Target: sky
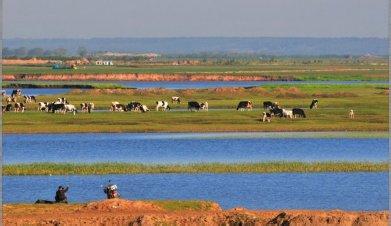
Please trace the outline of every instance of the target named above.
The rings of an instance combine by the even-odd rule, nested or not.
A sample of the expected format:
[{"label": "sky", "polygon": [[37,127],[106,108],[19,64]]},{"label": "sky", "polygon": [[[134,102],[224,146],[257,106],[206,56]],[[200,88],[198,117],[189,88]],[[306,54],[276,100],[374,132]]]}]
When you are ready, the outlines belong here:
[{"label": "sky", "polygon": [[3,0],[3,38],[82,38],[105,37],[384,37],[388,36],[388,0]]}]

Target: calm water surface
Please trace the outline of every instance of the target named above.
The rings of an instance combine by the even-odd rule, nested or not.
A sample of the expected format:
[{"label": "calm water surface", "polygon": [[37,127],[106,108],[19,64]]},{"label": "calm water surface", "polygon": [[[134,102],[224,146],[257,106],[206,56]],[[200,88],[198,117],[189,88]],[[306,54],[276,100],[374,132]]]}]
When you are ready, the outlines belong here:
[{"label": "calm water surface", "polygon": [[314,173],[306,174],[277,173],[273,174],[186,174],[124,175],[84,176],[3,176],[3,203],[33,203],[37,198],[53,200],[55,191],[58,185],[70,185],[68,196],[70,202],[85,202],[105,198],[101,185],[106,183],[110,179],[118,185],[120,193],[123,198],[132,199],[195,199],[212,200],[219,203],[223,208],[231,208],[240,206],[252,209],[333,209],[356,210],[388,210],[388,173]]},{"label": "calm water surface", "polygon": [[109,161],[126,162],[159,163],[183,163],[206,162],[243,162],[276,161],[370,161],[380,162],[388,160],[388,139],[384,138],[306,138],[294,137],[274,138],[266,133],[81,133],[77,134],[3,134],[3,156],[5,164],[36,162],[105,162]]}]

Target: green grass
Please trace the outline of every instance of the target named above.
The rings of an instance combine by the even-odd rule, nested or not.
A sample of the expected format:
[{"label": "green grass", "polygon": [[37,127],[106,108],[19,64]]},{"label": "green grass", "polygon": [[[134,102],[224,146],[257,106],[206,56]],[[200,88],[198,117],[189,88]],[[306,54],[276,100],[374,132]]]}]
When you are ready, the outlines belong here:
[{"label": "green grass", "polygon": [[94,163],[90,164],[78,163],[37,163],[25,164],[3,165],[3,175],[10,176],[33,175],[92,175],[115,174],[151,174],[174,173],[189,173],[193,174],[200,173],[281,173],[283,172],[298,173],[333,172],[373,172],[388,171],[388,164],[384,162],[380,163],[360,162],[315,162],[311,163],[301,162],[260,162],[256,163],[207,163],[181,164],[153,165],[134,163]]},{"label": "green grass", "polygon": [[81,89],[123,89],[127,88],[120,84],[112,83],[100,82],[102,83],[94,82],[37,82],[39,81],[23,82],[19,81],[17,82],[2,82],[2,88],[60,88]]},{"label": "green grass", "polygon": [[213,205],[214,205],[214,202],[209,201],[193,200],[147,200],[147,202],[149,202],[158,206],[167,211],[206,211],[211,210]]},{"label": "green grass", "polygon": [[372,65],[368,64],[362,65],[358,64],[348,65],[335,64],[330,64],[311,65],[277,64],[243,65],[230,65],[226,66],[216,65],[177,66],[167,65],[146,65],[124,66],[82,66],[76,70],[54,70],[49,66],[23,66],[7,65],[3,66],[3,74],[91,74],[130,74],[134,73],[145,74],[207,74],[250,75],[259,76],[259,75],[276,77],[281,79],[285,79],[289,78],[295,80],[313,81],[332,80],[359,80],[363,81],[384,80],[388,80],[388,69],[387,65]]},{"label": "green grass", "polygon": [[[37,112],[37,103],[27,104],[27,112],[23,113],[6,112],[3,116],[3,133],[60,133],[83,132],[217,132],[240,131],[265,131],[269,132],[310,131],[388,131],[388,95],[385,85],[312,85],[286,86],[268,86],[264,88],[243,89],[227,88],[196,90],[139,90],[121,89],[77,91],[64,95],[72,104],[79,108],[79,104],[83,102],[94,102],[97,109],[108,109],[112,101],[127,103],[131,101],[138,101],[148,106],[153,111],[146,113],[124,112],[94,112],[90,114],[80,113],[76,115],[68,114],[64,115],[41,112]],[[272,123],[261,123],[261,103],[267,100],[277,101],[284,108],[290,108],[297,107],[304,108],[308,117],[291,120],[284,118],[273,118]],[[156,112],[154,108],[156,100],[168,100],[175,95],[181,96],[184,103],[171,105],[173,109],[187,109],[187,100],[208,101],[210,112],[190,112],[186,111]],[[237,112],[235,108],[239,100],[252,100],[257,108],[252,111]],[[319,109],[313,110],[307,109],[313,97],[319,98]],[[58,95],[38,96],[38,101],[51,101],[56,100]],[[354,109],[356,116],[354,120],[348,118],[349,109]]]}]

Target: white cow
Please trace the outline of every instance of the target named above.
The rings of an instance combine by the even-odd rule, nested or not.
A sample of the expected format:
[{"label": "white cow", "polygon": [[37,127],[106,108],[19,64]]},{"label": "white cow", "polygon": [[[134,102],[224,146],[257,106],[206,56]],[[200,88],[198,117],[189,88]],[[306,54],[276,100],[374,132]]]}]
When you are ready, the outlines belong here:
[{"label": "white cow", "polygon": [[354,119],[355,115],[353,110],[352,108],[349,112],[349,118]]},{"label": "white cow", "polygon": [[150,111],[146,105],[141,105],[141,111],[144,112]]},{"label": "white cow", "polygon": [[292,110],[290,110],[282,109],[283,113],[283,116],[287,118],[291,118],[292,119],[293,118],[293,114]]},{"label": "white cow", "polygon": [[174,97],[171,97],[172,103],[176,102],[176,103],[180,104],[181,102],[180,97],[176,96],[172,96]]},{"label": "white cow", "polygon": [[159,111],[159,108],[163,108],[163,112],[164,111],[168,110],[166,109],[170,110],[171,108],[170,109],[169,105],[167,101],[156,101],[156,111]]},{"label": "white cow", "polygon": [[77,110],[75,106],[71,104],[66,104],[64,105],[65,107],[65,112],[63,113],[67,112],[71,112],[75,115],[77,112]]}]

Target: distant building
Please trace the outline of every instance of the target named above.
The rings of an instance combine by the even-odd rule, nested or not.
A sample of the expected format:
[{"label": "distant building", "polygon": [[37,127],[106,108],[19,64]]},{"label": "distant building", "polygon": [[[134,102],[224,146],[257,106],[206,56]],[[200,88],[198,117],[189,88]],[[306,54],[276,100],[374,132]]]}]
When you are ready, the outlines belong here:
[{"label": "distant building", "polygon": [[113,66],[114,65],[113,61],[109,61],[97,60],[96,62],[95,60],[95,65],[100,65],[109,66]]}]

